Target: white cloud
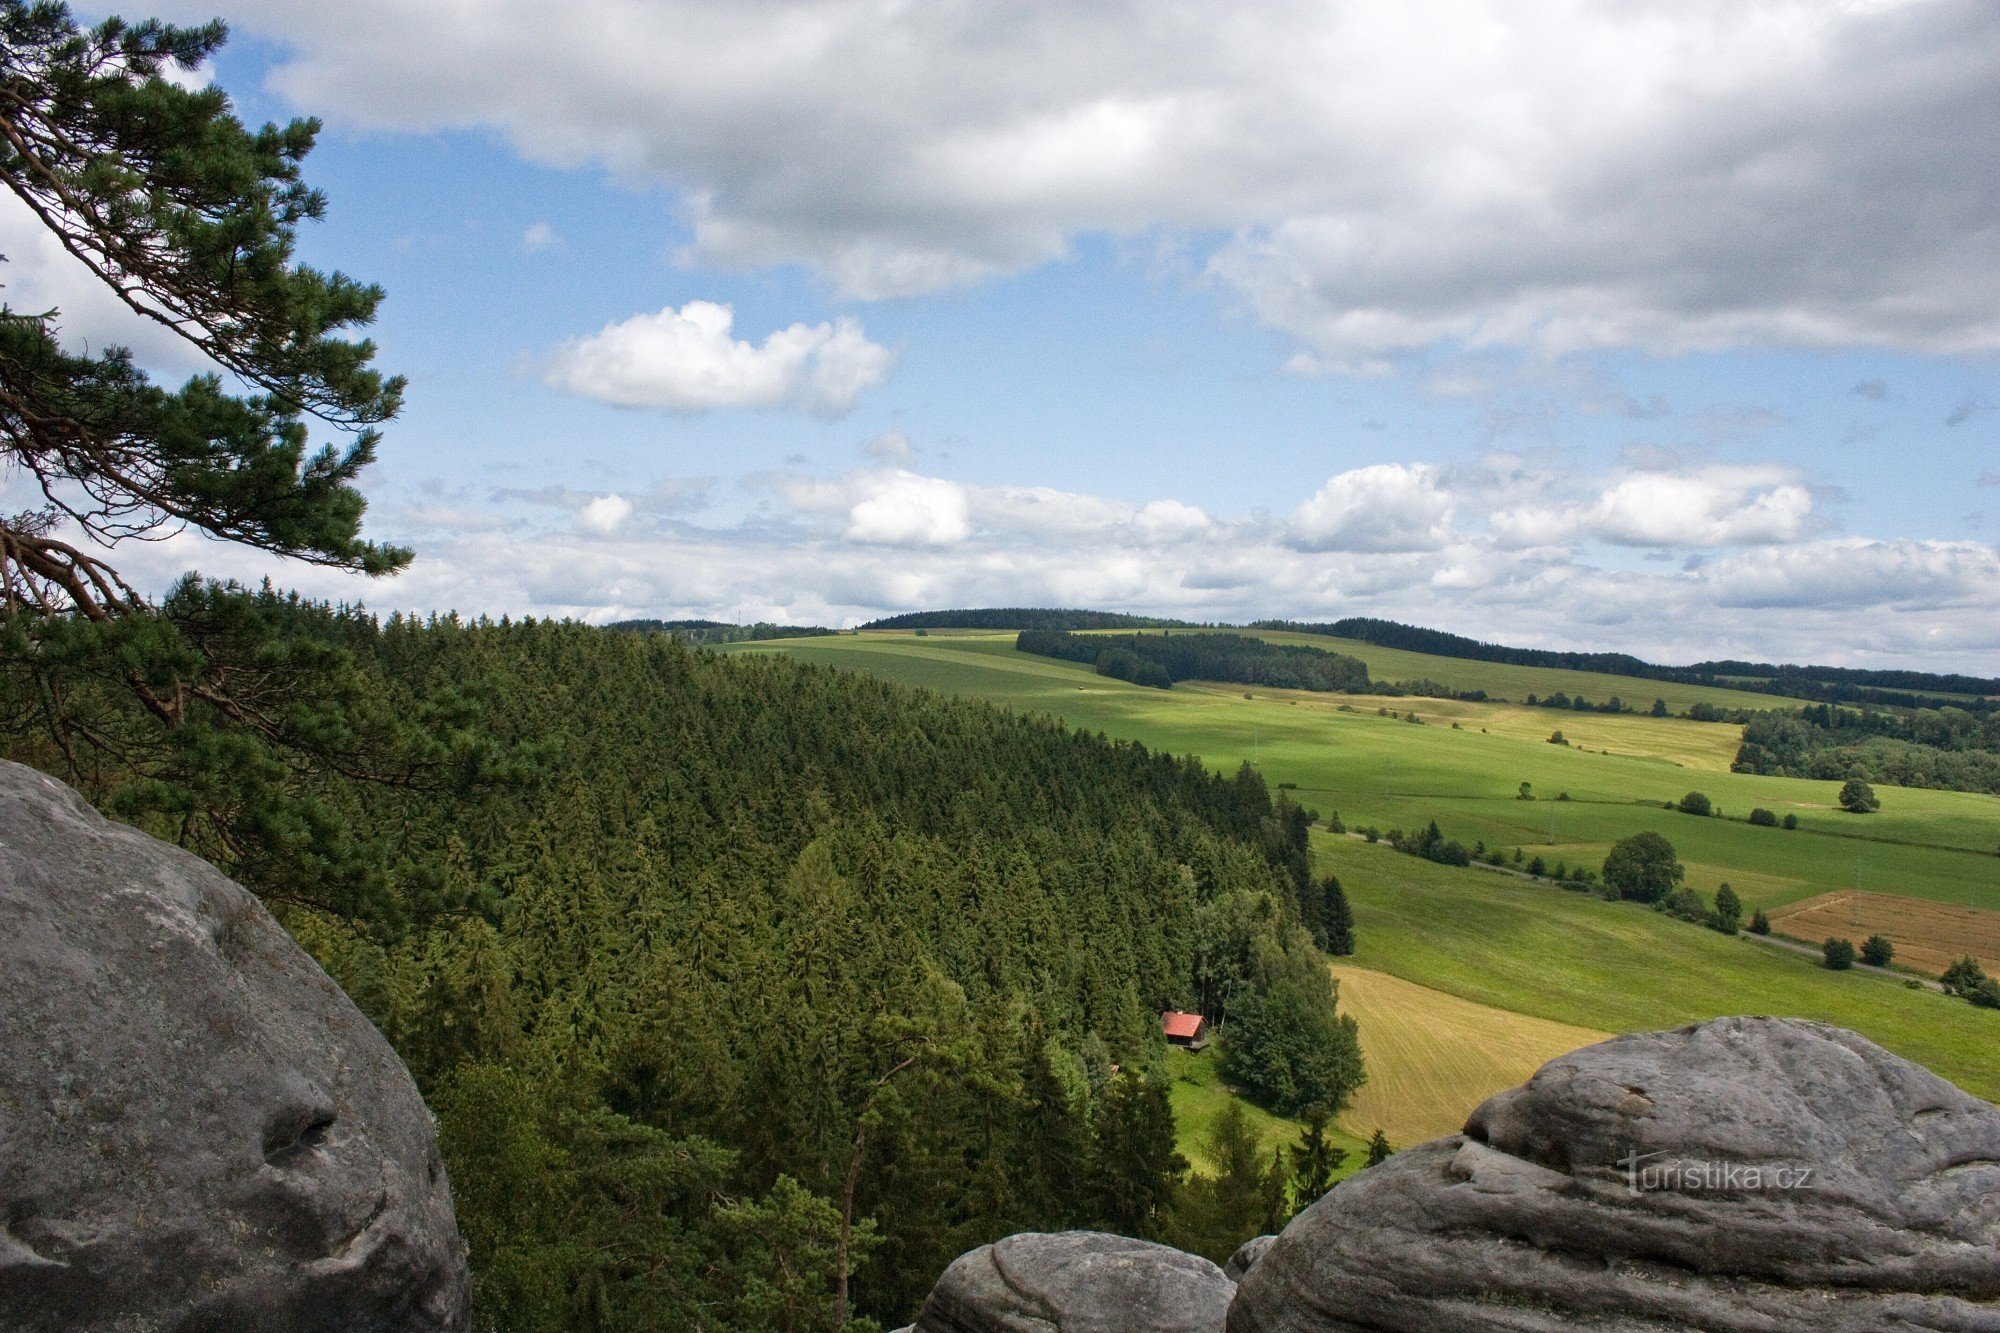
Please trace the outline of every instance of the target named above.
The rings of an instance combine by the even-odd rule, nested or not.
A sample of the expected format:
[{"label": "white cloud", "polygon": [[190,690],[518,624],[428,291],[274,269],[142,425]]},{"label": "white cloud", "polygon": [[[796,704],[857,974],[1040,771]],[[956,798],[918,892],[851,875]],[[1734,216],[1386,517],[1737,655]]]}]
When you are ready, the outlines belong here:
[{"label": "white cloud", "polygon": [[[1229,234],[1211,267],[1269,321],[1308,344],[1298,369],[1372,369],[1439,340],[1546,348],[1881,344],[1941,353],[2000,348],[2000,174],[1986,170],[2000,78],[2000,8],[1980,0],[1773,0],[1627,6],[1580,0],[1424,0],[1402,5],[1206,5],[1187,0],[1082,0],[1032,7],[604,0],[583,11],[520,0],[414,5],[398,0],[239,0],[232,19],[293,49],[271,84],[302,107],[373,127],[495,127],[539,162],[598,165],[682,192],[697,262],[759,266],[803,262],[859,298],[927,291],[1060,257],[1078,234]],[[161,0],[170,15],[207,15],[195,0]]]},{"label": "white cloud", "polygon": [[1306,551],[1408,552],[1434,550],[1446,542],[1453,512],[1452,496],[1440,488],[1438,470],[1428,465],[1377,464],[1335,475],[1294,513],[1289,526],[1290,543]]},{"label": "white cloud", "polygon": [[656,314],[635,316],[559,348],[544,370],[544,381],[560,390],[621,406],[692,412],[728,407],[789,407],[829,416],[845,412],[861,392],[883,381],[896,354],[867,340],[859,324],[850,318],[814,325],[795,323],[755,344],[732,337],[734,313],[730,305],[692,300],[678,310],[669,307]]},{"label": "white cloud", "polygon": [[561,245],[561,238],[547,221],[536,221],[526,229],[521,239],[520,246],[523,251],[534,253],[545,251]]},{"label": "white cloud", "polygon": [[845,534],[850,541],[893,546],[948,546],[962,541],[970,534],[969,507],[965,490],[955,483],[938,478],[926,477],[898,470],[874,478],[867,495],[851,507]]},{"label": "white cloud", "polygon": [[1954,606],[2000,613],[2000,550],[1977,542],[1845,538],[1731,557],[1707,573],[1723,605],[1746,608],[1845,608],[1892,607],[1916,611]]},{"label": "white cloud", "polygon": [[1773,481],[1767,469],[1716,468],[1689,475],[1642,473],[1620,481],[1605,491],[1582,523],[1599,539],[1622,545],[1654,547],[1720,547],[1793,542],[1800,538],[1813,508],[1810,490],[1792,480]]},{"label": "white cloud", "polygon": [[79,260],[67,252],[52,232],[10,190],[0,190],[0,275],[5,303],[12,311],[38,314],[54,310],[58,340],[71,353],[100,353],[113,345],[129,348],[141,366],[162,377],[172,379],[216,367],[190,343],[160,323],[136,313]]},{"label": "white cloud", "polygon": [[581,526],[590,531],[603,535],[609,535],[615,532],[633,512],[634,505],[622,496],[612,493],[591,499],[579,510],[578,519]]},{"label": "white cloud", "polygon": [[2000,549],[1974,542],[1828,538],[1734,552],[1692,567],[1603,568],[1572,549],[1509,550],[1476,531],[1423,551],[1304,551],[1288,543],[1286,525],[1251,518],[1181,519],[1192,535],[1161,543],[1145,533],[1147,506],[1077,495],[1069,503],[1123,517],[1097,527],[1002,522],[1008,511],[988,489],[892,470],[829,478],[783,477],[768,480],[798,521],[702,526],[669,516],[594,533],[581,519],[586,508],[610,497],[551,487],[540,514],[482,527],[470,514],[386,512],[380,537],[412,540],[419,558],[406,575],[376,582],[282,562],[190,534],[124,547],[117,558],[146,588],[160,590],[187,567],[252,581],[267,574],[316,596],[360,601],[374,608],[570,616],[597,621],[646,614],[847,625],[891,612],[947,606],[1076,605],[1232,621],[1269,616],[1311,620],[1370,614],[1525,646],[1628,650],[1661,662],[1718,656],[1990,672],[2000,650]]}]

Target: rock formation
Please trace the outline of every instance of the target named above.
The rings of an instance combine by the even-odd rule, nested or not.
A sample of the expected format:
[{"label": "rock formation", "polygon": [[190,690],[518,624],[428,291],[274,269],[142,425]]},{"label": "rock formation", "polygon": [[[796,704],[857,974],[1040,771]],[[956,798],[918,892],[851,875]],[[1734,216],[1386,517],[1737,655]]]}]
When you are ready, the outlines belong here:
[{"label": "rock formation", "polygon": [[1235,1286],[1213,1262],[1160,1245],[1096,1232],[1015,1235],[964,1254],[947,1269],[927,1299],[913,1333],[1208,1333],[1219,1333]]},{"label": "rock formation", "polygon": [[[1804,1021],[1731,1017],[1680,1030],[1620,1037],[1551,1061],[1525,1086],[1487,1100],[1458,1135],[1413,1148],[1340,1184],[1275,1237],[1247,1241],[1224,1271],[1168,1249],[1086,1233],[1014,1237],[964,1256],[945,1273],[916,1326],[917,1333],[1077,1333],[1081,1330],[1214,1329],[1213,1300],[1228,1298],[1227,1333],[1331,1333],[1335,1331],[1780,1330],[1855,1332],[1900,1329],[2000,1333],[2000,1111],[1849,1031]],[[1179,1296],[1183,1273],[1201,1299]]]},{"label": "rock formation", "polygon": [[1683,1030],[1621,1037],[1551,1061],[1525,1087],[1497,1095],[1475,1110],[1462,1134],[1406,1151],[1342,1184],[1292,1222],[1244,1277],[1227,1319],[1230,1333],[1300,1333],[1353,1329],[1557,1330],[1620,1329],[2000,1330],[2000,1111],[1849,1031],[1801,1021],[1730,1017]]},{"label": "rock formation", "polygon": [[101,817],[68,788],[20,765],[0,763],[0,1219],[0,1327],[32,1333],[42,1330],[190,1333],[457,1329],[464,1321],[468,1271],[431,1122],[410,1077],[384,1039],[252,896],[198,859]]}]

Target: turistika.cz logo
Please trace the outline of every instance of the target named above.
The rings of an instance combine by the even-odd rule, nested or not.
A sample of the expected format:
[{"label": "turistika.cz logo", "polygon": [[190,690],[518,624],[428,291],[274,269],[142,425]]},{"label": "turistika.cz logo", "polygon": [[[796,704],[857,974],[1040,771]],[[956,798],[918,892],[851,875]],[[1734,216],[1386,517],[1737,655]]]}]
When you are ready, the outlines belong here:
[{"label": "turistika.cz logo", "polygon": [[1664,1152],[1641,1154],[1630,1152],[1618,1161],[1624,1172],[1627,1189],[1633,1195],[1664,1191],[1712,1194],[1802,1190],[1813,1185],[1814,1167],[1801,1165],[1771,1165],[1698,1160],[1656,1161],[1668,1155]]}]

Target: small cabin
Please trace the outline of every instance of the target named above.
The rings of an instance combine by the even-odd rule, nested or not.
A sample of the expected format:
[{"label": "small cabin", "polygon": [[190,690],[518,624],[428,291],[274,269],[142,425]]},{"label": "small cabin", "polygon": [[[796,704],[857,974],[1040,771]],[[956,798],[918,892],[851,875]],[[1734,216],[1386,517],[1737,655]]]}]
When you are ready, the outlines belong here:
[{"label": "small cabin", "polygon": [[1162,1032],[1170,1044],[1182,1046],[1194,1051],[1200,1051],[1208,1042],[1208,1024],[1206,1019],[1197,1014],[1174,1011],[1166,1011],[1161,1014]]}]

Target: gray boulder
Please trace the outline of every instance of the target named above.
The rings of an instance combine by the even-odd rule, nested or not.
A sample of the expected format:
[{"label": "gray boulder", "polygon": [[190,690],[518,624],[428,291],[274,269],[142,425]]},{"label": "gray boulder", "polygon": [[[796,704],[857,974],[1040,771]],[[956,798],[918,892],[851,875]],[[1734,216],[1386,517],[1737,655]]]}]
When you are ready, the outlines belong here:
[{"label": "gray boulder", "polygon": [[1330,1330],[1661,1330],[2000,1330],[2000,1111],[1849,1031],[1804,1021],[1733,1017],[1675,1031],[1621,1037],[1551,1061],[1524,1087],[1494,1096],[1473,1113],[1462,1134],[1414,1148],[1346,1181],[1292,1222],[1243,1278],[1228,1316],[1229,1333],[1323,1333]]},{"label": "gray boulder", "polygon": [[432,1124],[407,1071],[383,1038],[253,897],[201,860],[101,817],[70,789],[20,765],[0,763],[0,1191],[0,1328],[185,1333],[459,1329],[464,1324],[468,1274]]},{"label": "gray boulder", "polygon": [[1223,1266],[1223,1273],[1233,1281],[1240,1282],[1245,1273],[1262,1257],[1276,1237],[1272,1235],[1261,1235],[1246,1241],[1235,1251]]},{"label": "gray boulder", "polygon": [[1164,1246],[1103,1233],[1077,1232],[1017,1234],[962,1255],[942,1275],[923,1306],[913,1333],[1219,1333],[1235,1286],[1211,1261]]}]

